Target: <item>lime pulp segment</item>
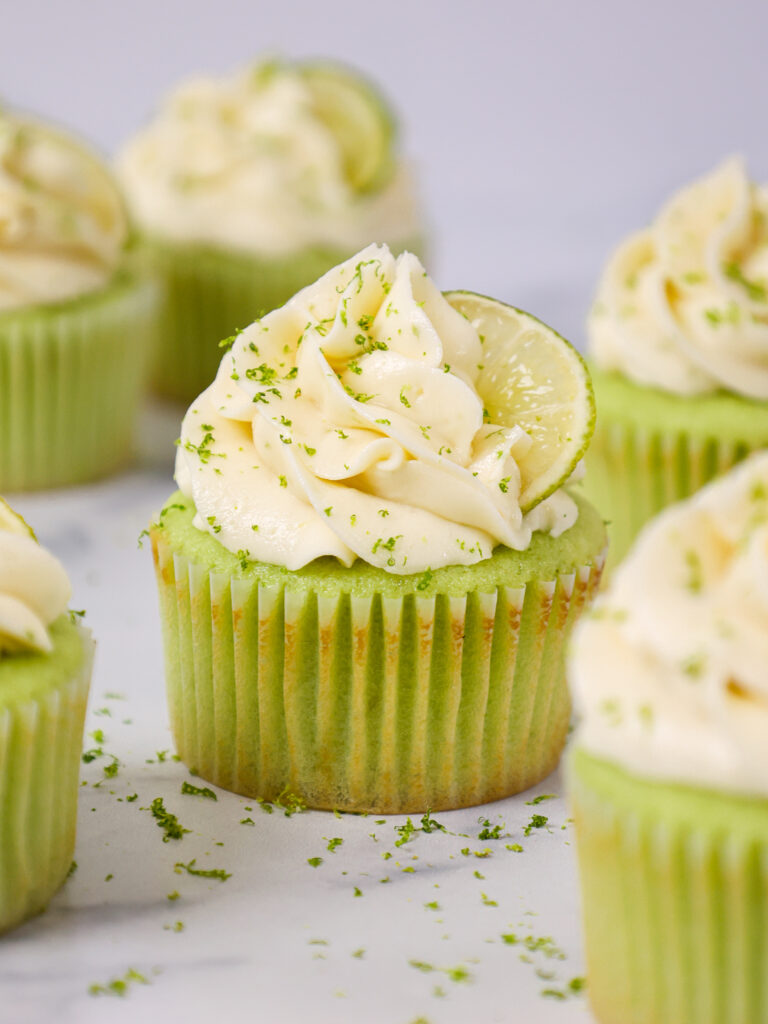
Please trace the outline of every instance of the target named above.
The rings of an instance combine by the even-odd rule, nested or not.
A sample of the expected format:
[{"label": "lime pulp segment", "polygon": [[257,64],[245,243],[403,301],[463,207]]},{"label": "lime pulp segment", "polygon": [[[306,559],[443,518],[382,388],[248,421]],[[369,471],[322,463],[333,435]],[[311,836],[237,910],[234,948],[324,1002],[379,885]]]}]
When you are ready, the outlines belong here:
[{"label": "lime pulp segment", "polygon": [[476,386],[493,423],[510,427],[518,425],[533,439],[529,452],[518,460],[522,481],[520,502],[523,512],[528,511],[565,483],[586,451],[595,426],[595,401],[588,371],[580,354],[556,332],[531,315],[501,302],[471,292],[455,291],[446,293],[448,302],[469,320],[479,333],[483,347],[483,360]]}]

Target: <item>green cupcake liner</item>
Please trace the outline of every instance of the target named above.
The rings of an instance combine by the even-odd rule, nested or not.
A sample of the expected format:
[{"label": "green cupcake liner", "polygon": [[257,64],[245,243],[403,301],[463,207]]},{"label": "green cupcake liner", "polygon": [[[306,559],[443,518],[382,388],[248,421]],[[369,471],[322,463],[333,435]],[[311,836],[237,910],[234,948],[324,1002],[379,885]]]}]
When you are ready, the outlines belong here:
[{"label": "green cupcake liner", "polygon": [[544,581],[483,592],[384,595],[356,593],[300,581],[265,583],[245,570],[239,577],[203,566],[173,547],[161,526],[151,530],[159,590],[171,722],[178,752],[189,767],[218,786],[272,801],[287,789],[315,808],[395,813],[456,808],[498,799],[531,787],[555,768],[569,727],[570,703],[564,677],[563,652],[570,627],[598,585],[603,556]]},{"label": "green cupcake liner", "polygon": [[600,1024],[760,1024],[768,1020],[768,801],[638,778],[579,749],[570,760],[569,773],[580,870],[590,1000]]},{"label": "green cupcake liner", "polygon": [[[140,257],[152,275],[164,284],[160,337],[152,367],[152,383],[156,392],[168,398],[189,403],[214,380],[223,353],[219,343],[266,312],[283,305],[298,291],[352,255],[350,251],[329,247],[309,247],[289,256],[268,257],[196,243],[177,244],[147,236],[141,245]],[[407,249],[418,253],[423,250],[423,240],[412,239],[393,247],[396,252]]]},{"label": "green cupcake liner", "polygon": [[13,656],[3,659],[0,701],[0,933],[43,910],[64,881],[71,867],[75,842],[79,772],[83,731],[94,648],[89,632],[62,619],[52,628],[55,646],[52,655]]},{"label": "green cupcake liner", "polygon": [[109,285],[98,291],[61,303],[0,313],[0,491],[9,492],[76,484],[107,474],[125,463],[132,455],[134,420],[145,379],[157,308],[158,290],[152,281],[125,271],[118,274]]},{"label": "green cupcake liner", "polygon": [[664,508],[691,495],[757,449],[768,447],[768,405],[724,393],[690,397],[678,396],[638,385],[617,375],[603,373],[590,366],[597,405],[597,426],[585,459],[584,492],[609,522],[610,547],[608,565],[615,565],[624,557],[643,525]]}]

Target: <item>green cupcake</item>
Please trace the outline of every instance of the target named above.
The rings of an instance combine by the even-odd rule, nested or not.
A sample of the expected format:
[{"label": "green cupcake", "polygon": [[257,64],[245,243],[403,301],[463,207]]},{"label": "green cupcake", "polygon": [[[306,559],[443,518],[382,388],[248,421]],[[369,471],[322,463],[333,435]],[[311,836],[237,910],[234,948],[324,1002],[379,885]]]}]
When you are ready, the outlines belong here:
[{"label": "green cupcake", "polygon": [[672,506],[648,527],[574,636],[569,675],[581,721],[568,771],[577,838],[590,998],[600,1024],[753,1024],[764,1019],[768,998],[768,933],[764,924],[768,896],[768,556],[768,454],[760,452],[680,505]]},{"label": "green cupcake", "polygon": [[144,380],[157,300],[157,287],[129,265],[127,221],[118,188],[100,159],[72,138],[27,117],[0,110],[0,190],[4,210],[0,220],[0,489],[14,491],[75,484],[112,472],[130,458],[135,413]]},{"label": "green cupcake", "polygon": [[74,852],[80,755],[93,652],[91,635],[65,612],[70,593],[69,581],[60,563],[37,543],[27,525],[0,498],[0,933],[43,910],[69,873]]},{"label": "green cupcake", "polygon": [[356,72],[332,63],[267,61],[223,78],[201,77],[182,84],[164,102],[154,121],[124,147],[117,168],[143,236],[142,258],[166,287],[162,339],[154,361],[153,382],[158,393],[188,402],[210,383],[220,359],[219,341],[276,307],[372,239],[386,240],[396,249],[421,249],[423,229],[410,173],[397,155],[396,124],[386,104],[373,87]]},{"label": "green cupcake", "polygon": [[590,505],[563,489],[587,445],[594,415],[589,380],[580,357],[548,328],[526,314],[467,292],[441,296],[415,257],[372,245],[239,334],[211,386],[192,404],[184,420],[175,474],[182,492],[171,498],[151,528],[159,589],[172,727],[180,757],[204,778],[236,791],[269,800],[288,789],[314,807],[397,812],[458,807],[498,798],[531,786],[556,767],[571,713],[563,672],[563,646],[573,622],[599,582],[606,531]]},{"label": "green cupcake", "polygon": [[587,462],[586,492],[610,521],[611,565],[621,560],[644,523],[668,504],[683,499],[754,451],[768,444],[768,192],[749,182],[739,161],[730,161],[673,197],[651,227],[630,237],[615,253],[606,267],[589,323],[589,347],[599,420]]}]

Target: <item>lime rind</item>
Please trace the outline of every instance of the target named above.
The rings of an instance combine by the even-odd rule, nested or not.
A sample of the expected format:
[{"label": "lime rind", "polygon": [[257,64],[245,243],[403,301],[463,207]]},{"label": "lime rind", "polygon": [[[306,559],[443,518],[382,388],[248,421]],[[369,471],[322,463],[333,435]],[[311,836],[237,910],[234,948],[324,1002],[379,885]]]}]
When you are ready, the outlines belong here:
[{"label": "lime rind", "polygon": [[345,173],[352,188],[360,194],[380,191],[391,179],[395,168],[394,151],[396,123],[387,104],[373,85],[363,77],[341,65],[327,62],[308,62],[300,65],[300,71],[312,94],[317,115],[332,131],[340,145]]},{"label": "lime rind", "polygon": [[519,460],[522,482],[520,504],[523,512],[527,512],[557,490],[567,481],[586,452],[594,430],[596,416],[594,395],[588,369],[580,353],[554,330],[529,313],[488,297],[467,291],[445,292],[450,305],[472,322],[483,340],[489,341],[476,385],[493,422],[508,426],[519,426],[534,439],[530,452]]}]

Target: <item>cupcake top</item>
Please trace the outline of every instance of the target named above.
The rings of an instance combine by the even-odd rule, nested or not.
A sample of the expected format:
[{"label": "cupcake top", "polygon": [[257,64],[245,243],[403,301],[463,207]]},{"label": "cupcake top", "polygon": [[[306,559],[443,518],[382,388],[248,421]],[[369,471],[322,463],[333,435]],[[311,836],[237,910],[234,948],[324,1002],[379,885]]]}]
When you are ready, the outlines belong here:
[{"label": "cupcake top", "polygon": [[591,753],[611,760],[640,775],[730,791],[768,795],[768,473],[768,453],[758,453],[684,503],[672,506],[646,527],[629,556],[616,571],[609,590],[599,598],[575,633],[569,675],[582,716],[578,742]]},{"label": "cupcake top", "polygon": [[741,161],[733,159],[673,196],[650,227],[629,237],[612,256],[604,272],[588,323],[590,351],[596,366],[624,374],[636,382],[686,396],[725,389],[753,399],[768,400],[768,189],[748,181]]},{"label": "cupcake top", "polygon": [[311,245],[336,245],[353,251],[374,237],[407,238],[419,230],[412,187],[407,171],[393,160],[394,128],[390,113],[370,87],[354,73],[333,65],[291,64],[272,61],[223,77],[200,77],[181,84],[161,105],[153,121],[128,143],[118,159],[118,169],[136,219],[147,233],[178,242],[192,241],[275,255]]},{"label": "cupcake top", "polygon": [[68,299],[105,286],[119,264],[128,234],[126,216],[118,188],[101,159],[72,137],[33,119],[0,108],[0,311]]},{"label": "cupcake top", "polygon": [[52,648],[48,628],[66,609],[71,593],[70,581],[62,565],[55,557],[38,543],[29,526],[0,498],[0,658],[23,652],[49,652]]},{"label": "cupcake top", "polygon": [[[332,555],[348,566],[357,558],[396,574],[408,574],[449,565],[472,564],[489,557],[497,543],[525,550],[535,529],[558,535],[575,523],[578,506],[564,490],[544,491],[525,509],[521,507],[521,465],[538,441],[519,425],[501,425],[487,411],[498,397],[484,381],[483,367],[494,358],[475,327],[438,291],[415,256],[406,252],[395,259],[386,246],[372,245],[233,338],[214,382],[192,405],[184,418],[176,463],[177,485],[196,504],[196,528],[209,532],[240,557],[297,569],[322,555]],[[501,389],[513,378],[507,362]]]}]

